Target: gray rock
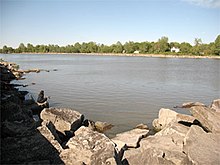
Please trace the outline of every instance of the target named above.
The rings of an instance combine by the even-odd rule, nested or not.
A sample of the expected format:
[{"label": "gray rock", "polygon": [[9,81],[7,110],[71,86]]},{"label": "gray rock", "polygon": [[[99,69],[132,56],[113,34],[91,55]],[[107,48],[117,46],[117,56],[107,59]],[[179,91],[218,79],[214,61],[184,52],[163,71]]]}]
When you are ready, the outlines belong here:
[{"label": "gray rock", "polygon": [[68,165],[81,163],[95,165],[100,164],[98,165],[111,164],[116,164],[117,155],[116,154],[114,146],[115,146],[113,142],[103,134],[91,130],[90,128],[82,126],[75,132],[75,136],[70,139],[66,145],[70,148],[63,150],[63,151],[60,155],[60,156],[64,163]]},{"label": "gray rock", "polygon": [[149,131],[150,130],[143,129],[139,129],[138,128],[125,132],[118,134],[111,140],[115,141],[113,140],[118,140],[123,142],[128,146],[126,147],[130,147],[133,148],[138,147],[140,140],[144,137],[146,137]]},{"label": "gray rock", "polygon": [[215,101],[214,99],[210,107],[210,108],[216,111],[216,112],[220,112],[220,99],[216,99]]},{"label": "gray rock", "polygon": [[209,108],[202,106],[195,106],[191,108],[190,111],[195,118],[199,121],[204,128],[206,130],[210,132],[216,133],[220,133],[220,113],[218,113],[215,111]]},{"label": "gray rock", "polygon": [[65,134],[65,131],[74,131],[78,129],[81,125],[83,121],[84,117],[83,115],[78,112],[71,109],[61,108],[63,109],[55,108],[46,108],[40,113],[41,119],[42,119],[49,122],[50,121],[52,122],[56,129],[57,130]]},{"label": "gray rock", "polygon": [[208,165],[206,164],[215,165],[220,164],[220,134],[218,134],[206,133],[201,127],[194,125],[192,126],[191,126],[184,140],[184,148],[183,146],[184,151],[188,156],[191,161],[195,164]]}]

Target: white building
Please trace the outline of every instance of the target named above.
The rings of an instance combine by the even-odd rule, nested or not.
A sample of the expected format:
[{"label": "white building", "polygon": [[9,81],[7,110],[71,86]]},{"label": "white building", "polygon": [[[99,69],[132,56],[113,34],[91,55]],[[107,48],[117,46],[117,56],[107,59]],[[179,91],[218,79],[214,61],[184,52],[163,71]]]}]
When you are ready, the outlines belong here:
[{"label": "white building", "polygon": [[176,53],[180,52],[180,49],[175,47],[172,47],[171,50],[171,52],[175,52]]},{"label": "white building", "polygon": [[140,53],[137,49],[135,52],[134,50],[134,54],[139,54]]}]

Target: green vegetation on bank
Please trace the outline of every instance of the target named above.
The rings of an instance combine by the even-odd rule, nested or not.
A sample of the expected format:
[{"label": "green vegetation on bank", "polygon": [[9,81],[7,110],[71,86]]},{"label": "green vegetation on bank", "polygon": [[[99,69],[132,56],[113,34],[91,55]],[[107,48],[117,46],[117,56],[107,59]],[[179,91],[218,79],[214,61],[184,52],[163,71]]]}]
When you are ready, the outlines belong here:
[{"label": "green vegetation on bank", "polygon": [[[78,42],[73,45],[62,46],[54,45],[38,45],[34,46],[29,43],[25,46],[22,42],[18,48],[14,48],[5,46],[1,49],[0,48],[0,53],[127,53],[156,54],[175,54],[179,55],[183,54],[192,55],[220,55],[220,35],[218,35],[214,42],[207,44],[202,43],[202,39],[196,38],[194,42],[195,45],[193,47],[190,43],[184,42],[180,43],[176,42],[168,42],[168,37],[162,37],[156,42],[136,42],[130,41],[123,44],[119,41],[116,43],[109,46],[102,44],[98,44],[94,42],[90,42],[86,43],[84,42],[80,44]],[[171,48],[175,48],[174,47],[179,49],[179,52],[172,52]]]}]

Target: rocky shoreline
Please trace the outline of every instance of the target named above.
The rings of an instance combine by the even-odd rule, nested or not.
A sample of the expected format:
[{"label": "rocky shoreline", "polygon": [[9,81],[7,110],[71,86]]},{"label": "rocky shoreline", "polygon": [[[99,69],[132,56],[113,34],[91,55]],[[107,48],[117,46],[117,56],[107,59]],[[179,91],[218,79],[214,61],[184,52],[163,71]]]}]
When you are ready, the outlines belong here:
[{"label": "rocky shoreline", "polygon": [[[83,165],[85,164],[98,165],[106,164],[111,165],[119,164],[124,165],[149,164],[220,164],[220,99],[214,100],[209,107],[199,102],[194,103],[192,102],[184,104],[178,107],[189,109],[192,115],[187,115],[178,113],[170,109],[160,109],[158,119],[155,119],[152,124],[157,133],[153,133],[149,129],[147,125],[141,124],[126,132],[120,133],[111,139],[104,134],[106,130],[110,129],[113,125],[103,122],[98,121],[94,122],[88,119],[83,115],[73,109],[58,108],[52,107],[51,108],[41,107],[32,99],[26,97],[29,92],[23,91],[19,91],[16,86],[10,83],[12,80],[21,78],[25,71],[20,71],[16,65],[1,62],[0,66],[1,82],[1,164],[52,164]],[[34,114],[39,116],[40,120],[36,122],[33,118]],[[38,73],[38,69],[31,70]]]}]

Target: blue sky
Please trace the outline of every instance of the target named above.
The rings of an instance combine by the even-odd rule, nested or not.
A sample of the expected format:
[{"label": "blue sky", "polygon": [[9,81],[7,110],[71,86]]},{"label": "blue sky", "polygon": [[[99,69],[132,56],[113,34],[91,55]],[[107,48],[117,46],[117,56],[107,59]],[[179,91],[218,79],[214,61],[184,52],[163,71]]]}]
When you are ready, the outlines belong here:
[{"label": "blue sky", "polygon": [[208,43],[213,42],[220,33],[220,0],[63,0],[0,0],[1,12],[0,47],[6,46],[18,47],[20,43],[44,44],[53,44],[64,45],[73,44],[77,42],[85,42],[94,41],[97,43],[111,44],[120,41],[123,43],[127,41],[156,41],[163,36],[167,36],[170,42],[174,41],[181,42],[185,41],[193,44],[194,38],[201,38],[204,43]]}]

